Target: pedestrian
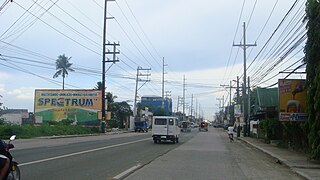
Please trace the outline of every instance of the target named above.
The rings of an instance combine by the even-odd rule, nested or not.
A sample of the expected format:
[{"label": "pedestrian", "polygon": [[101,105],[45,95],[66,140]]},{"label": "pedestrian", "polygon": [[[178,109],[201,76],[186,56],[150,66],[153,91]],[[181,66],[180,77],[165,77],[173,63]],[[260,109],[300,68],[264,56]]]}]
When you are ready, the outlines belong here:
[{"label": "pedestrian", "polygon": [[230,142],[233,142],[234,141],[233,138],[234,127],[233,126],[229,126],[227,129],[228,137],[229,135]]}]

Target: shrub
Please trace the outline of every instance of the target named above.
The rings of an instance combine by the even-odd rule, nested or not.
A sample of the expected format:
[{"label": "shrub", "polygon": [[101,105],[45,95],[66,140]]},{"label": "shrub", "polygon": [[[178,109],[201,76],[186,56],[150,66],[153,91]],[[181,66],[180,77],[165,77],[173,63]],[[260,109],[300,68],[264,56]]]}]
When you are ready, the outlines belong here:
[{"label": "shrub", "polygon": [[277,119],[265,119],[260,121],[259,126],[260,131],[264,134],[266,139],[270,140],[271,139],[280,139],[282,138],[281,133],[282,135],[282,126],[279,120]]}]

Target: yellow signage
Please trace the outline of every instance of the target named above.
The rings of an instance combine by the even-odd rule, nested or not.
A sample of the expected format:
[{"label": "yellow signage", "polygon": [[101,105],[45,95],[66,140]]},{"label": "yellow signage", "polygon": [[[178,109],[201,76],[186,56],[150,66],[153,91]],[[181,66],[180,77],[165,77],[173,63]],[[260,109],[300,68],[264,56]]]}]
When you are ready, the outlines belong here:
[{"label": "yellow signage", "polygon": [[98,90],[35,90],[35,94],[34,109],[35,115],[42,117],[44,122],[53,120],[54,121],[59,121],[65,119],[71,119],[80,124],[93,124],[97,123],[98,115],[98,111],[101,111],[102,101],[102,92]]},{"label": "yellow signage", "polygon": [[280,111],[279,117],[280,121],[303,121],[307,119],[306,108],[306,97],[305,80],[289,79],[279,79],[278,83],[279,87],[279,113]]}]

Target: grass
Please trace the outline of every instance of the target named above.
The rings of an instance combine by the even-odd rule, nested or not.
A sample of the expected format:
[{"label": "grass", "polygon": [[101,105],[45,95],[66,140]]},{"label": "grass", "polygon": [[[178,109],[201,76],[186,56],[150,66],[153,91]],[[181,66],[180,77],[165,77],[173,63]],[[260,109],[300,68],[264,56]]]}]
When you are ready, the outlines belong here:
[{"label": "grass", "polygon": [[4,125],[0,125],[0,138],[3,139],[7,139],[12,135],[17,135],[18,138],[29,138],[47,136],[71,135],[86,134],[90,134],[97,133],[99,132],[99,128],[93,127],[88,127],[68,125],[41,125],[37,126],[31,125],[12,125],[6,124]]}]

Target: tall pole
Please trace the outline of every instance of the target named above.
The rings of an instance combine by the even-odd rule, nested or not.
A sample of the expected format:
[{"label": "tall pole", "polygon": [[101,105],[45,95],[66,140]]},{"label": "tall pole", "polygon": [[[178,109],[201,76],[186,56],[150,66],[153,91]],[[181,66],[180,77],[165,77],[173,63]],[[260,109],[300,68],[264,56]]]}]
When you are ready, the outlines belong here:
[{"label": "tall pole", "polygon": [[186,91],[185,86],[185,79],[186,81],[185,76],[184,74],[183,81],[183,118],[182,119],[184,122],[185,118],[185,89]]},{"label": "tall pole", "polygon": [[101,108],[102,116],[102,122],[104,123],[106,119],[105,106],[106,106],[105,99],[105,86],[106,88],[105,81],[105,65],[106,47],[106,38],[107,34],[106,33],[107,15],[107,1],[109,0],[105,0],[104,16],[103,21],[104,19],[103,34],[103,44],[102,61],[102,110]]},{"label": "tall pole", "polygon": [[[142,71],[147,71],[151,70],[151,68],[145,69],[139,66],[137,68],[136,83],[135,94],[133,112],[134,117],[138,116],[137,115],[137,98],[138,94],[137,96],[138,91],[144,84],[150,81],[148,78],[148,76],[152,75],[148,73],[147,74],[143,74],[139,72]],[[138,89],[138,85],[139,81],[144,81],[145,83],[139,88]],[[147,76],[147,80],[142,80],[138,77],[141,76]]]},{"label": "tall pole", "polygon": [[244,136],[247,136],[247,130],[245,129],[248,129],[248,113],[247,115],[248,108],[247,99],[247,95],[246,90],[247,92],[246,81],[247,77],[246,72],[246,51],[247,47],[252,46],[256,46],[256,42],[255,44],[246,44],[246,30],[245,21],[243,24],[243,45],[242,43],[235,45],[237,44],[233,44],[233,46],[238,46],[243,48],[244,66],[244,72],[243,83],[244,81],[243,88],[243,93],[244,109],[244,113],[245,127]]},{"label": "tall pole", "polygon": [[240,100],[240,96],[239,85],[239,76],[237,76],[237,104],[238,104]]},{"label": "tall pole", "polygon": [[163,58],[163,66],[162,81],[162,107],[164,110],[164,91],[165,87],[164,89],[164,84],[165,80],[164,82],[165,70],[165,65],[166,67],[164,60],[164,56]]},{"label": "tall pole", "polygon": [[250,105],[251,107],[250,98],[250,78],[248,75],[248,113],[247,111],[248,115],[248,123],[249,125],[247,129],[247,135],[250,136]]},{"label": "tall pole", "polygon": [[138,88],[139,74],[139,69],[142,68],[138,66],[137,70],[136,79],[136,81],[135,94],[134,101],[133,114],[135,118],[137,115],[137,96]]},{"label": "tall pole", "polygon": [[193,115],[193,95],[192,93],[191,102],[191,114],[190,112],[191,115],[191,119]]}]

